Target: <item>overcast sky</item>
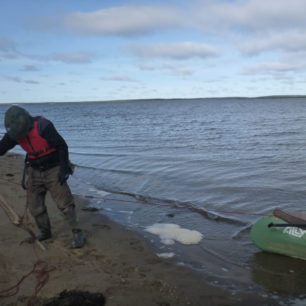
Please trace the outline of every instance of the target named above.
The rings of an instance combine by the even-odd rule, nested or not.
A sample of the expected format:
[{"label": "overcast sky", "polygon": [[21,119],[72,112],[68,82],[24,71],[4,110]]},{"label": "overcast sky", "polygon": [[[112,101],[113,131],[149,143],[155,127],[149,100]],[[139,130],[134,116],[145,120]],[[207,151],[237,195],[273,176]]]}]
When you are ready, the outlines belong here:
[{"label": "overcast sky", "polygon": [[0,103],[22,102],[77,101],[159,98],[179,98],[278,95],[290,94],[294,95],[306,94],[306,0],[186,0],[182,1],[150,0],[128,1],[105,0],[0,0]]}]

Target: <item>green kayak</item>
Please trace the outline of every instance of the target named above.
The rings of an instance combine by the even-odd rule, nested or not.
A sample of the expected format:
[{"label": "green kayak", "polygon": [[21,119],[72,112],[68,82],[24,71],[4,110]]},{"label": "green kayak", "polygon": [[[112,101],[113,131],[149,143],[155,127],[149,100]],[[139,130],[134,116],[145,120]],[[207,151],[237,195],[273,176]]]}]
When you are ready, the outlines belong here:
[{"label": "green kayak", "polygon": [[272,216],[265,216],[258,220],[252,227],[250,235],[253,241],[257,247],[265,251],[285,255],[302,259],[306,259],[306,214],[298,212],[287,212],[277,209],[275,209]]}]

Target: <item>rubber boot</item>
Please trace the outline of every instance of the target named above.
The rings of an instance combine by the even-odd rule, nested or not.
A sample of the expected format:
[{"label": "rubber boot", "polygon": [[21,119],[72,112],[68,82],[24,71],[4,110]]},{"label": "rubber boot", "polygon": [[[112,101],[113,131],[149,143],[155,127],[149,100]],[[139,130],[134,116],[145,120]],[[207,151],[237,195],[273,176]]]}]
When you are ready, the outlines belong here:
[{"label": "rubber boot", "polygon": [[76,215],[75,208],[74,206],[70,206],[64,213],[65,217],[67,220],[72,230],[73,236],[72,247],[75,248],[82,248],[84,245],[86,241],[86,238],[83,232],[78,226],[78,219]]},{"label": "rubber boot", "polygon": [[72,247],[75,248],[82,248],[84,245],[86,241],[86,238],[82,230],[80,229],[75,229],[77,228],[73,229],[72,228],[73,238]]},{"label": "rubber boot", "polygon": [[50,221],[47,212],[44,212],[44,213],[34,218],[38,227],[40,231],[40,232],[36,237],[37,240],[42,241],[48,239],[52,237],[51,230]]},{"label": "rubber boot", "polygon": [[35,240],[42,241],[46,240],[52,237],[51,230],[51,228],[49,218],[47,212],[44,212],[44,213],[38,216],[34,217],[36,224],[40,231],[36,236],[31,236],[25,239],[24,242],[30,243],[34,243]]}]

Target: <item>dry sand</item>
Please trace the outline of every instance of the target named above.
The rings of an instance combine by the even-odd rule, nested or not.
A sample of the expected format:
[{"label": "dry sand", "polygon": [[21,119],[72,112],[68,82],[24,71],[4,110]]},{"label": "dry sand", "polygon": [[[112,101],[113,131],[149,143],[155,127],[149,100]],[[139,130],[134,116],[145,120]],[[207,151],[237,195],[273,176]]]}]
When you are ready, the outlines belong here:
[{"label": "dry sand", "polygon": [[[72,236],[67,225],[50,197],[46,198],[53,231],[53,238],[43,243],[48,250],[42,251],[38,247],[28,244],[20,244],[28,235],[25,231],[11,224],[5,213],[0,207],[0,291],[15,285],[23,276],[32,270],[37,258],[48,263],[48,267],[54,267],[53,271],[49,272],[49,280],[39,292],[33,305],[42,305],[53,297],[57,296],[64,290],[77,290],[101,293],[106,297],[106,305],[113,306],[161,306],[235,305],[265,305],[262,300],[254,294],[244,293],[233,296],[222,288],[215,287],[205,282],[204,277],[186,268],[177,266],[171,262],[157,257],[151,247],[137,234],[111,221],[103,215],[84,210],[86,203],[83,199],[76,198],[77,207],[82,226],[88,238],[86,246],[81,249],[71,249]],[[26,201],[26,194],[20,185],[23,168],[23,157],[18,155],[10,154],[0,158],[0,195],[22,216]],[[18,293],[11,297],[0,298],[0,305],[20,306],[27,305],[34,292],[38,279],[32,274],[20,284]],[[32,225],[35,232],[36,228]]]}]

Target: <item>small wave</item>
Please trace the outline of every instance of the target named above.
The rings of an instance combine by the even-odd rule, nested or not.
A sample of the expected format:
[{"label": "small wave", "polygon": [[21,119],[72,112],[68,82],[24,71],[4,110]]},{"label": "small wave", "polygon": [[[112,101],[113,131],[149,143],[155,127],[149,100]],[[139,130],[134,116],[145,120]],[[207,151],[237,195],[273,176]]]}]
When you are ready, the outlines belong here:
[{"label": "small wave", "polygon": [[188,209],[189,209],[198,213],[204,216],[209,219],[219,222],[224,222],[237,225],[244,225],[247,223],[240,219],[229,217],[222,216],[219,212],[211,210],[206,210],[206,209],[188,205]]},{"label": "small wave", "polygon": [[288,136],[292,136],[300,134],[300,132],[298,131],[279,131],[281,132],[276,132],[262,133],[254,134],[253,137],[261,137],[265,138],[278,137]]},{"label": "small wave", "polygon": [[206,218],[218,222],[222,222],[237,225],[244,225],[249,224],[242,220],[232,217],[228,217],[221,214],[216,211],[208,210],[204,208],[195,206],[195,204],[168,199],[164,199],[155,197],[151,197],[133,193],[113,191],[107,190],[107,192],[111,192],[117,194],[126,195],[135,198],[135,204],[141,202],[149,205],[153,205],[167,207],[175,209],[179,209],[191,211],[201,215]]},{"label": "small wave", "polygon": [[129,156],[129,154],[110,153],[100,153],[80,152],[76,152],[72,150],[70,150],[70,154],[73,155],[79,156],[100,157],[120,157]]},{"label": "small wave", "polygon": [[99,171],[104,171],[102,172],[121,174],[126,174],[131,175],[129,174],[136,175],[145,175],[145,172],[141,170],[134,170],[118,169],[114,169],[98,168],[94,166],[88,166],[76,164],[76,168],[77,167],[80,169],[92,170]]},{"label": "small wave", "polygon": [[247,224],[243,227],[238,229],[234,234],[233,232],[232,239],[239,240],[240,240],[241,236],[247,233],[249,233],[250,229],[252,226],[253,225],[249,223]]}]

